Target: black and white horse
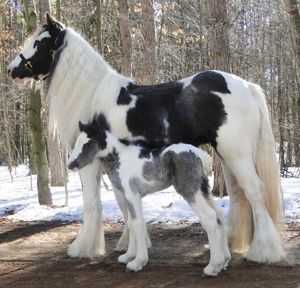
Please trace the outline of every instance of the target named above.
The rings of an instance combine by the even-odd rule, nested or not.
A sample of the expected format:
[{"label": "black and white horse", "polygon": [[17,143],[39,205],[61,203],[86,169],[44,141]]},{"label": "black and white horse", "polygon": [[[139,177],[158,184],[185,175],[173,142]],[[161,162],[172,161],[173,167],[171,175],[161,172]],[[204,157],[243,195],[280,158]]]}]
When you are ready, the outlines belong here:
[{"label": "black and white horse", "polygon": [[207,173],[210,169],[210,159],[206,152],[189,144],[173,144],[164,148],[149,150],[118,138],[107,130],[109,126],[104,116],[101,114],[88,124],[79,123],[80,132],[68,162],[69,169],[81,169],[94,161],[95,157],[99,159],[102,166],[111,181],[115,191],[124,196],[124,201],[127,207],[129,238],[128,252],[118,257],[118,262],[127,264],[126,271],[140,271],[148,262],[146,225],[143,216],[141,197],[154,192],[162,190],[172,185],[179,194],[184,198],[197,214],[208,235],[210,250],[210,261],[203,271],[204,275],[215,276],[222,270],[226,268],[231,257],[228,246],[222,212],[217,207],[209,192]]},{"label": "black and white horse", "polygon": [[[234,75],[218,71],[205,71],[182,80],[157,85],[139,86],[134,81],[115,72],[91,46],[78,34],[71,29],[65,27],[47,14],[47,24],[41,28],[28,40],[26,45],[11,63],[8,69],[9,76],[14,82],[21,83],[28,77],[48,81],[48,98],[50,102],[50,124],[58,133],[61,140],[66,147],[73,147],[78,133],[78,121],[87,122],[100,113],[105,115],[112,132],[120,138],[135,141],[147,148],[159,148],[175,143],[183,142],[198,146],[204,143],[210,143],[222,158],[222,165],[230,198],[230,208],[228,220],[228,239],[232,250],[245,253],[245,257],[254,261],[270,263],[279,261],[285,256],[278,230],[282,216],[282,200],[279,175],[275,152],[275,146],[264,94],[261,88]],[[83,185],[84,221],[81,231],[67,252],[74,257],[96,257],[105,253],[105,246],[99,190],[100,161],[95,161],[79,171]],[[126,249],[128,244],[128,232],[126,226],[116,250]]]}]

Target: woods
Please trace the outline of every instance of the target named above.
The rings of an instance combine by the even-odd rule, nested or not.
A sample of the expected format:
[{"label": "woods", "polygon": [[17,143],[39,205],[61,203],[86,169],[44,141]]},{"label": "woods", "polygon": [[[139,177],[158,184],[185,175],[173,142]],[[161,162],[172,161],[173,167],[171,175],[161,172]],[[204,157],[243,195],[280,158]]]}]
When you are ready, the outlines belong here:
[{"label": "woods", "polygon": [[[299,3],[295,0],[277,1],[273,0],[249,1],[239,0],[209,1],[193,0],[189,1],[177,0],[146,1],[127,0],[117,1],[103,0],[67,1],[52,1],[52,13],[65,24],[80,32],[103,56],[116,70],[134,78],[139,83],[157,83],[180,79],[207,69],[217,69],[231,72],[246,79],[262,86],[267,96],[268,106],[277,143],[277,148],[281,167],[300,166],[300,124],[299,61]],[[21,89],[13,85],[7,77],[7,66],[17,52],[30,31],[27,28],[32,18],[26,8],[27,1],[19,1],[5,0],[0,3],[0,80],[0,164],[13,167],[21,163],[30,163],[34,174],[33,152],[36,145],[31,135],[34,130],[29,116],[32,109],[30,98],[34,84]],[[52,157],[58,155],[57,149],[52,149],[51,137],[46,128],[47,101],[42,96],[43,131],[47,145],[47,160],[50,164]],[[42,1],[36,1],[36,19],[43,19],[44,10]],[[63,167],[52,168],[62,175]],[[227,4],[225,10],[216,4]],[[39,136],[39,140],[43,141],[43,137]],[[55,164],[61,160],[54,160]]]}]

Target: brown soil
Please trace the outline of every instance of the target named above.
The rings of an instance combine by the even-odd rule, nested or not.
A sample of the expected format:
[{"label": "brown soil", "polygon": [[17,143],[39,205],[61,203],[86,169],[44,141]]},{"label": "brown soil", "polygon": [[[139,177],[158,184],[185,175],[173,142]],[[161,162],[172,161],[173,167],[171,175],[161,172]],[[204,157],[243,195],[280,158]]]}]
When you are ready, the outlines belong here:
[{"label": "brown soil", "polygon": [[209,252],[203,247],[207,242],[206,235],[200,225],[196,224],[181,223],[180,225],[169,225],[157,224],[148,225],[149,232],[153,247],[149,251],[150,261],[144,269],[137,273],[125,273],[125,266],[116,262],[119,253],[112,251],[121,233],[122,224],[105,223],[107,251],[106,259],[90,260],[69,258],[66,253],[68,246],[76,236],[81,225],[80,223],[45,222],[18,222],[0,218],[0,288],[19,287],[41,287],[45,288],[66,287],[79,288],[90,287],[141,287],[145,288],[156,287],[231,287],[273,287],[300,287],[300,224],[287,225],[283,235],[287,248],[289,265],[283,263],[276,265],[263,265],[245,261],[239,255],[233,255],[228,270],[213,278],[201,278],[202,270],[208,262]]}]

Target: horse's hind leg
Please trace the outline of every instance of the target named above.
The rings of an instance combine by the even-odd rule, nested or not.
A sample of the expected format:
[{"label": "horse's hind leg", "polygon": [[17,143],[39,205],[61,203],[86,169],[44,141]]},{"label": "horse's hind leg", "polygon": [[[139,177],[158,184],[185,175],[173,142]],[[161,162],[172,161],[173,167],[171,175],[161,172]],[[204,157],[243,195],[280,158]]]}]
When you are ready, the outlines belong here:
[{"label": "horse's hind leg", "polygon": [[222,162],[223,171],[226,183],[226,187],[229,195],[230,203],[229,212],[227,222],[227,230],[228,242],[230,247],[234,252],[239,253],[243,253],[247,251],[252,240],[253,234],[253,224],[251,207],[241,187],[238,183],[230,168],[228,166],[223,160]]},{"label": "horse's hind leg", "polygon": [[284,258],[284,252],[283,250],[280,236],[266,208],[262,184],[258,176],[251,157],[240,157],[236,159],[231,159],[231,161],[227,163],[234,174],[239,184],[245,192],[245,196],[247,197],[252,209],[254,228],[254,232],[253,239],[249,248],[246,258],[254,261],[267,263],[278,262]]},{"label": "horse's hind leg", "polygon": [[209,242],[210,250],[210,259],[209,264],[205,267],[203,271],[205,275],[212,276],[216,276],[221,270],[226,268],[230,259],[230,255],[228,247],[225,233],[223,217],[220,215],[220,211],[216,210],[210,199],[205,198],[200,190],[198,190],[195,195],[194,200],[187,199],[190,205],[197,214],[203,227],[207,233]]}]

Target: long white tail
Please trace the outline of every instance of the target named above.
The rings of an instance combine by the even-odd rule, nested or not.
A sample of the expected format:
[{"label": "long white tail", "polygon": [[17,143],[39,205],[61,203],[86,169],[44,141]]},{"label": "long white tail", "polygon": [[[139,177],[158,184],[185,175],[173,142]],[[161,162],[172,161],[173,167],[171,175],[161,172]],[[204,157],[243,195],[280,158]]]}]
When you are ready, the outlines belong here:
[{"label": "long white tail", "polygon": [[280,229],[282,222],[283,210],[282,195],[280,183],[280,177],[278,165],[276,158],[275,146],[275,142],[270,122],[269,115],[266,103],[265,96],[261,87],[253,83],[249,83],[249,87],[253,95],[257,102],[260,112],[260,133],[256,149],[256,169],[264,187],[266,207],[275,225]]}]

